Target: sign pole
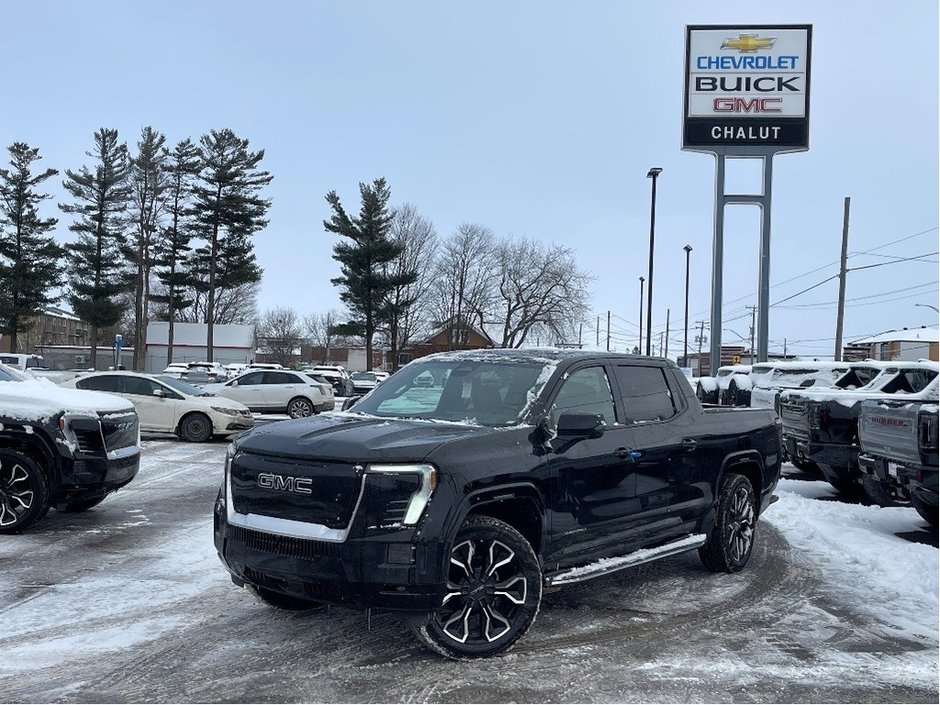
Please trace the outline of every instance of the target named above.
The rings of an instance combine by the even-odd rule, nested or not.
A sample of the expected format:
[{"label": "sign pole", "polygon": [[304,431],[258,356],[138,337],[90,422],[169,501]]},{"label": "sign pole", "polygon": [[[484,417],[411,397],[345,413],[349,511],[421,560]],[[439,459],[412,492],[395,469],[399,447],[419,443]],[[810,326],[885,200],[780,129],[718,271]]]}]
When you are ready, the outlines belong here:
[{"label": "sign pole", "polygon": [[763,183],[760,206],[761,210],[761,230],[759,280],[757,350],[757,362],[766,362],[768,358],[769,332],[770,267],[771,235],[771,202],[773,154],[763,156]]},{"label": "sign pole", "polygon": [[722,297],[723,283],[722,279],[724,214],[725,204],[724,193],[725,171],[725,155],[717,152],[716,155],[714,228],[712,258],[712,281],[711,324],[712,334],[710,342],[710,375],[715,376],[721,363]]}]

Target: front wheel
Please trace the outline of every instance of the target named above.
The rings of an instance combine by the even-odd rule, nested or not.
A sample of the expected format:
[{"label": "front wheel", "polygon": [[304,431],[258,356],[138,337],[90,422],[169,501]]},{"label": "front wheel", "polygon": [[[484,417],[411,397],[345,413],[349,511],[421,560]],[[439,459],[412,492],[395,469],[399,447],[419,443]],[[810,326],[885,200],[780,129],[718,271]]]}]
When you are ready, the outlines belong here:
[{"label": "front wheel", "polygon": [[201,413],[191,413],[184,418],[180,424],[180,437],[187,442],[205,442],[211,437],[213,429],[212,423],[208,416]]},{"label": "front wheel", "polygon": [[920,499],[916,495],[912,497],[912,503],[915,509],[920,516],[934,527],[938,527],[938,507],[927,503]]},{"label": "front wheel", "polygon": [[0,534],[10,534],[22,532],[30,528],[47,514],[50,504],[47,480],[40,466],[29,457],[19,452],[7,449],[0,449]]},{"label": "front wheel", "polygon": [[508,650],[526,633],[537,615],[542,595],[542,575],[538,559],[530,545],[522,535],[508,524],[491,517],[470,517],[459,530],[450,553],[446,592],[438,609],[413,627],[418,639],[429,648],[446,657],[460,660],[492,656]]},{"label": "front wheel", "polygon": [[718,500],[714,527],[706,544],[699,549],[699,555],[706,568],[714,572],[737,572],[744,568],[750,558],[755,536],[757,516],[754,491],[747,478],[734,472],[723,476],[718,494]]}]

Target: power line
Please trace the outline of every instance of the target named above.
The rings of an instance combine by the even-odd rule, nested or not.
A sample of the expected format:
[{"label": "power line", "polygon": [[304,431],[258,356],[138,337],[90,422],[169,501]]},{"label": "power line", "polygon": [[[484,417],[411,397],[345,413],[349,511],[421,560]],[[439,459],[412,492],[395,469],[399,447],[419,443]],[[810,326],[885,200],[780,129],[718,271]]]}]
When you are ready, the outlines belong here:
[{"label": "power line", "polygon": [[891,265],[913,260],[919,260],[923,258],[935,255],[940,254],[940,250],[936,252],[928,253],[914,257],[898,258],[889,262],[883,262],[859,267],[847,268],[846,271],[856,271],[878,267]]},{"label": "power line", "polygon": [[[919,285],[892,290],[864,296],[850,298],[845,301],[849,302],[860,301],[874,299],[883,296],[910,291],[935,285],[939,282],[935,280],[930,282],[926,282]],[[839,303],[836,301],[829,301],[827,302],[816,302],[808,304],[794,305],[782,307],[788,309],[805,309],[817,307],[827,307]],[[921,292],[925,294],[930,292]]]}]

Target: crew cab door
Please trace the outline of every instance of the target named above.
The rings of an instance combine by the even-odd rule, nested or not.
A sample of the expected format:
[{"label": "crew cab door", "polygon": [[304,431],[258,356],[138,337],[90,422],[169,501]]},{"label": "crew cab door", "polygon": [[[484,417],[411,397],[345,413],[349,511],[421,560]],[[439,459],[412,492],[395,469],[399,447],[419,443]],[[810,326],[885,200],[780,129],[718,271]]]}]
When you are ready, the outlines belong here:
[{"label": "crew cab door", "polygon": [[699,436],[695,421],[687,412],[687,405],[671,371],[658,364],[618,360],[613,364],[614,376],[623,408],[623,420],[630,434],[634,456],[636,512],[626,523],[647,538],[658,536],[665,537],[686,533],[706,509],[711,495],[705,472],[705,459],[709,451],[707,440]]},{"label": "crew cab door", "polygon": [[557,429],[559,419],[564,412],[578,412],[602,415],[606,424],[603,434],[595,438],[554,438],[548,461],[552,491],[548,501],[551,515],[552,539],[547,558],[561,566],[584,563],[593,558],[611,554],[612,545],[618,545],[623,537],[625,519],[635,511],[635,472],[631,454],[631,441],[629,431],[617,422],[612,388],[605,365],[589,364],[569,371],[549,403],[546,423],[552,432]]}]

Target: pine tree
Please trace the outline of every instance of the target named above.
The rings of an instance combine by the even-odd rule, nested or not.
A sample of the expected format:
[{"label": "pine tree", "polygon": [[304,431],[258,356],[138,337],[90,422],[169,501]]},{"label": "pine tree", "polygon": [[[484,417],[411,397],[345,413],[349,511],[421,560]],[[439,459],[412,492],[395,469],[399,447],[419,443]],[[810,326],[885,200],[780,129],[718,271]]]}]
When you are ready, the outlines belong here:
[{"label": "pine tree", "polygon": [[335,191],[328,192],[326,199],[333,211],[331,220],[322,222],[326,231],[348,239],[349,243],[341,241],[333,246],[333,258],[341,264],[341,276],[330,281],[341,288],[340,298],[346,305],[354,320],[336,327],[336,332],[345,335],[361,335],[365,338],[368,367],[372,366],[373,336],[377,328],[389,316],[388,299],[394,287],[415,281],[416,272],[399,273],[387,266],[401,254],[405,245],[389,240],[388,233],[393,217],[388,206],[390,191],[384,178],[377,178],[371,185],[360,182],[361,207],[358,218],[350,218],[345,211]]},{"label": "pine tree", "polygon": [[95,148],[86,155],[97,161],[92,170],[84,165],[78,173],[67,169],[64,186],[75,201],[70,204],[59,204],[64,213],[76,214],[77,218],[68,228],[78,234],[78,241],[70,246],[68,253],[70,294],[69,301],[76,315],[89,324],[92,366],[97,367],[98,329],[116,324],[120,319],[124,305],[121,296],[125,290],[125,270],[120,254],[127,241],[127,206],[132,192],[128,180],[130,165],[126,143],[118,143],[118,130],[102,128],[94,134]]},{"label": "pine tree", "polygon": [[[219,131],[213,130],[200,138],[200,155],[201,167],[195,189],[194,211],[202,236],[206,239],[205,254],[207,285],[207,356],[209,361],[213,361],[213,330],[219,287],[229,285],[233,282],[250,283],[260,280],[260,270],[255,263],[250,236],[267,224],[265,216],[272,202],[258,194],[273,178],[268,172],[257,169],[264,156],[264,150],[249,152],[247,139],[240,139],[229,128]],[[220,271],[220,261],[225,263]]]},{"label": "pine tree", "polygon": [[123,251],[131,267],[130,275],[134,289],[134,344],[133,369],[143,371],[146,328],[149,318],[151,270],[154,262],[154,241],[164,207],[168,182],[164,145],[166,137],[149,126],[142,129],[137,155],[130,160],[131,168],[129,178],[131,189],[130,212],[133,223],[132,235]]},{"label": "pine tree", "polygon": [[194,284],[192,268],[188,262],[192,239],[191,204],[193,183],[200,166],[198,148],[187,138],[176,145],[172,152],[164,151],[165,171],[168,178],[166,204],[169,224],[162,232],[155,247],[157,276],[165,290],[163,294],[152,296],[153,301],[167,306],[168,336],[167,365],[173,361],[174,325],[179,312],[191,306],[193,301],[185,296],[186,290]]},{"label": "pine tree", "polygon": [[59,172],[54,169],[47,169],[37,174],[32,174],[32,164],[40,160],[39,150],[19,141],[9,147],[11,169],[0,169],[0,332],[10,337],[10,352],[18,352],[17,336],[31,327],[33,318],[46,305],[56,300],[53,291],[60,283],[62,250],[48,233],[57,225],[57,218],[40,218],[37,205],[51,196],[37,192],[38,186]]}]

